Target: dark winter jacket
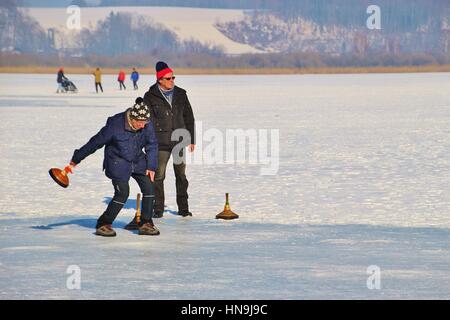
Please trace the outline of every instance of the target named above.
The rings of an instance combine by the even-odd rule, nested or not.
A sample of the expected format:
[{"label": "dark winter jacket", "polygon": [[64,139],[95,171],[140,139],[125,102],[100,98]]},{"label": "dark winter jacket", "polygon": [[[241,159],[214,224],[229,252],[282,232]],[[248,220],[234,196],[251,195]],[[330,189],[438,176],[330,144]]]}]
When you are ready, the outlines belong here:
[{"label": "dark winter jacket", "polygon": [[[128,181],[132,173],[145,174],[147,169],[152,171],[156,170],[158,163],[157,157],[158,151],[158,146],[152,123],[150,122],[142,129],[134,132],[128,123],[126,114],[128,110],[108,118],[105,126],[82,147],[73,153],[72,161],[77,164],[97,150],[105,146],[103,168],[107,177],[111,179],[122,181]],[[145,147],[145,153],[142,151]]]},{"label": "dark winter jacket", "polygon": [[63,71],[60,70],[57,75],[57,83],[62,83],[64,79],[65,80],[68,80],[64,75]]},{"label": "dark winter jacket", "polygon": [[184,128],[188,130],[191,136],[190,144],[195,144],[195,121],[192,109],[185,90],[176,86],[175,85],[172,101],[172,105],[170,105],[160,92],[158,84],[153,84],[144,96],[144,101],[150,108],[152,116],[151,117],[155,131],[159,146],[159,150],[166,151],[171,151],[178,141],[171,141],[171,134],[175,129]]}]

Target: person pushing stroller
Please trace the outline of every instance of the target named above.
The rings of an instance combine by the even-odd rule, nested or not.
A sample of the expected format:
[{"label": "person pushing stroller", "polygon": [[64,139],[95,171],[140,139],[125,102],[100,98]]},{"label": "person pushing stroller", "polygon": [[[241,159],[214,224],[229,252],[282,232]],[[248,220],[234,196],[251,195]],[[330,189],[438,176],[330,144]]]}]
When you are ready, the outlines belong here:
[{"label": "person pushing stroller", "polygon": [[69,80],[64,74],[64,70],[62,67],[58,70],[57,77],[57,81],[58,87],[56,93],[65,92],[66,92],[65,87],[64,89],[63,82],[65,81],[69,81]]},{"label": "person pushing stroller", "polygon": [[69,92],[76,93],[79,91],[78,90],[74,83],[67,78],[64,74],[64,71],[62,67],[58,70],[57,77],[57,81],[58,87],[56,93],[64,93]]}]

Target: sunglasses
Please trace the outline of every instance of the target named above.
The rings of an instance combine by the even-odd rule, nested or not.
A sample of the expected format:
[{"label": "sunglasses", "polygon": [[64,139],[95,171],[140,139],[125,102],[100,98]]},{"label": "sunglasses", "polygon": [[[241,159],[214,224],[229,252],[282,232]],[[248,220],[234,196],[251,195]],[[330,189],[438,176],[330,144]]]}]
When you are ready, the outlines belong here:
[{"label": "sunglasses", "polygon": [[171,80],[175,80],[176,77],[174,76],[166,78],[161,78],[168,81]]}]

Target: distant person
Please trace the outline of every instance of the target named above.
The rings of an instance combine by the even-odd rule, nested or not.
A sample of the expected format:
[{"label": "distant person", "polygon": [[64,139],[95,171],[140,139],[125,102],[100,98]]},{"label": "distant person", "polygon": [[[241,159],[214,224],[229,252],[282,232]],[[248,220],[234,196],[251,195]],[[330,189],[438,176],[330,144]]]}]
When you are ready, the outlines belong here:
[{"label": "distant person", "polygon": [[64,74],[64,70],[62,67],[58,70],[57,77],[57,82],[58,86],[57,91],[56,93],[65,92],[67,92],[66,91],[63,86],[63,82],[65,81],[69,81],[67,77],[66,78]]},{"label": "distant person", "polygon": [[121,70],[119,73],[118,77],[118,81],[120,85],[120,90],[122,90],[122,85],[125,91],[126,90],[125,83],[124,85],[125,77],[125,72]]},{"label": "distant person", "polygon": [[98,92],[98,87],[100,87],[102,93],[103,93],[103,89],[102,87],[101,80],[102,74],[100,68],[97,67],[93,74],[95,77],[95,87],[97,94]]},{"label": "distant person", "polygon": [[140,235],[159,235],[160,231],[154,226],[152,218],[153,214],[154,192],[154,187],[153,183],[155,171],[157,167],[158,145],[153,126],[150,121],[150,112],[148,106],[144,103],[142,98],[137,98],[134,105],[125,111],[108,118],[105,126],[82,147],[74,151],[69,167],[73,168],[97,150],[105,146],[103,168],[107,177],[111,179],[114,190],[114,195],[103,214],[97,219],[96,235],[108,237],[116,236],[116,232],[112,229],[112,224],[128,199],[130,189],[129,182],[131,177],[137,182],[143,195],[142,206],[142,218],[138,227]]},{"label": "distant person", "polygon": [[138,90],[138,87],[137,82],[139,78],[139,73],[135,70],[137,69],[133,68],[133,71],[131,75],[131,79],[133,82],[134,90]]}]

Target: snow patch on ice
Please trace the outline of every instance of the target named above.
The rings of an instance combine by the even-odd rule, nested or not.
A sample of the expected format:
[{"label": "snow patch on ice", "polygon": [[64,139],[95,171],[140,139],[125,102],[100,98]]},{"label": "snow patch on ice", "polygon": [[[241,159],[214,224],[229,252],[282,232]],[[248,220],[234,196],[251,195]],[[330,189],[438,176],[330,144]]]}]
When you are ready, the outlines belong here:
[{"label": "snow patch on ice", "polygon": [[337,244],[350,245],[355,244],[355,241],[347,239],[326,239],[328,240],[323,240],[320,242],[325,243]]},{"label": "snow patch on ice", "polygon": [[56,246],[16,246],[14,247],[6,247],[0,248],[0,251],[28,251],[47,250],[56,250],[60,248]]}]

